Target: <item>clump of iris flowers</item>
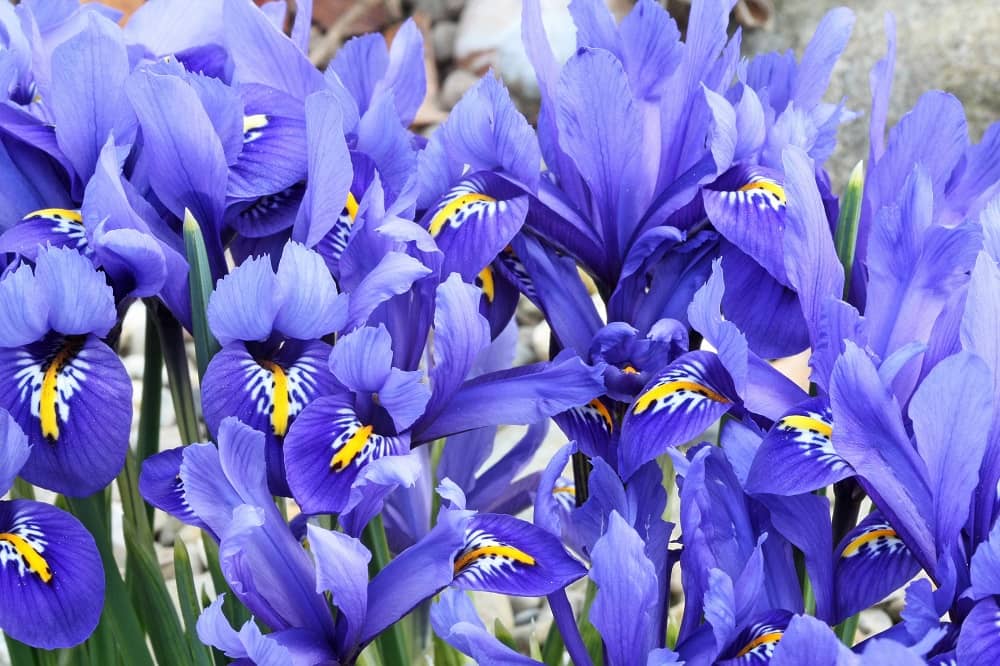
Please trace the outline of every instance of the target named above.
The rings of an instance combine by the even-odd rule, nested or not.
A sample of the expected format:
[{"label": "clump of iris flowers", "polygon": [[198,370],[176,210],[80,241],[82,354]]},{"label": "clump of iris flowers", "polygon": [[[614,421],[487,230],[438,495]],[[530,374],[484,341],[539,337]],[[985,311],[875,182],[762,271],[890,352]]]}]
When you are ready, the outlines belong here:
[{"label": "clump of iris flowers", "polygon": [[[971,144],[961,103],[944,92],[929,92],[887,132],[886,118],[895,60],[895,24],[887,19],[888,51],[873,71],[869,153],[838,199],[824,165],[856,100],[824,101],[827,84],[855,23],[848,9],[829,11],[803,52],[740,57],[740,33],[727,32],[732,0],[695,0],[684,35],[659,2],[640,0],[619,23],[600,0],[570,2],[578,48],[564,63],[552,53],[537,0],[525,0],[521,35],[542,93],[537,123],[529,123],[493,72],[472,87],[429,138],[410,130],[426,91],[422,33],[414,21],[404,22],[389,45],[380,34],[351,38],[321,73],[307,58],[312,4],[234,0],[164,0],[144,4],[122,28],[116,11],[68,1],[0,4],[0,171],[0,486],[0,622],[14,666],[47,664],[58,647],[70,663],[403,664],[432,653],[440,663],[545,664],[991,664],[997,661],[1000,446],[1000,201],[999,124]],[[485,626],[469,593],[545,597],[553,623],[543,643],[517,644],[503,625]],[[551,360],[515,367],[518,300],[537,305],[551,328]],[[119,355],[127,313],[141,308],[147,317],[141,394]],[[200,531],[203,545],[176,541],[169,588],[153,541],[163,513]],[[906,605],[891,628],[857,641],[858,614],[904,588]],[[166,374],[183,446],[159,450],[161,375]],[[770,361],[809,349],[808,384],[785,378]],[[569,441],[547,460],[535,461],[553,422]],[[493,450],[499,427],[527,426],[511,448]],[[203,559],[212,580],[196,580],[192,559]],[[123,515],[111,515],[112,489]],[[679,579],[684,603],[670,598]]]}]

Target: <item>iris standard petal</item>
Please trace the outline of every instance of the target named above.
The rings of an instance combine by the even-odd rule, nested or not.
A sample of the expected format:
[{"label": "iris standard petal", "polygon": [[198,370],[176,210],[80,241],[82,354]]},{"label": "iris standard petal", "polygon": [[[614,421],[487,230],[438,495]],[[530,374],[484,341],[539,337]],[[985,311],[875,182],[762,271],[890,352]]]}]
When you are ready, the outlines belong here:
[{"label": "iris standard petal", "polygon": [[345,322],[347,314],[346,297],[340,297],[335,283],[320,255],[295,242],[289,242],[283,250],[276,274],[280,306],[275,316],[274,327],[288,337],[303,340],[319,339],[340,329]]},{"label": "iris standard petal", "polygon": [[658,597],[657,592],[659,586],[654,565],[645,555],[643,541],[632,527],[616,512],[611,512],[606,532],[593,547],[590,576],[597,588],[589,618],[604,639],[609,666],[623,666],[640,663],[651,650],[659,644],[657,637],[658,614],[656,606]]},{"label": "iris standard petal", "polygon": [[55,132],[60,147],[71,162],[81,185],[86,183],[93,174],[101,149],[111,133],[124,120],[124,84],[130,70],[128,57],[121,31],[113,22],[89,11],[83,30],[53,49],[51,62],[52,74],[50,105],[55,121]]},{"label": "iris standard petal", "polygon": [[12,348],[32,343],[42,338],[48,330],[49,309],[45,293],[35,277],[30,266],[22,265],[16,270],[8,273],[0,282],[0,347]]},{"label": "iris standard petal", "polygon": [[706,351],[695,351],[682,355],[650,381],[628,409],[623,424],[619,454],[622,475],[626,479],[644,463],[667,451],[696,437],[740,401],[729,376],[717,355]]},{"label": "iris standard petal", "polygon": [[115,324],[117,317],[112,291],[106,282],[105,276],[96,270],[90,260],[75,250],[64,248],[49,248],[37,254],[35,276],[49,306],[49,328],[65,335],[80,335],[93,334],[99,337],[106,335]]},{"label": "iris standard petal", "polygon": [[398,455],[408,452],[408,437],[384,435],[374,432],[372,424],[363,424],[358,418],[351,401],[340,395],[330,395],[315,400],[301,413],[286,437],[284,445],[284,459],[288,482],[293,495],[306,513],[339,513],[347,507],[352,487],[363,467],[371,461],[387,455]]},{"label": "iris standard petal", "polygon": [[374,393],[380,391],[388,379],[392,366],[392,338],[383,324],[377,327],[365,326],[349,333],[338,340],[329,357],[329,368],[338,381],[349,390],[359,393]]},{"label": "iris standard petal", "polygon": [[280,304],[276,297],[278,292],[278,282],[268,257],[262,256],[246,260],[225,277],[218,281],[208,303],[207,316],[209,324],[216,339],[224,346],[235,341],[264,341],[271,335],[274,323]]},{"label": "iris standard petal", "polygon": [[344,627],[341,642],[343,652],[348,651],[358,644],[367,609],[368,564],[372,556],[360,541],[341,532],[336,532],[308,525],[308,542],[316,563],[317,577],[317,593],[330,592],[335,606],[339,609]]},{"label": "iris standard petal", "polygon": [[0,350],[0,382],[8,388],[0,394],[0,407],[9,411],[28,436],[33,447],[32,454],[22,472],[24,478],[39,486],[73,496],[86,496],[102,488],[116,476],[124,462],[128,444],[132,413],[132,384],[121,360],[110,348],[93,336],[50,337],[23,348]]},{"label": "iris standard petal", "polygon": [[33,646],[48,649],[71,647],[85,640],[97,626],[104,600],[104,577],[100,556],[93,538],[76,518],[52,506],[29,500],[0,501],[0,626],[8,636]]}]

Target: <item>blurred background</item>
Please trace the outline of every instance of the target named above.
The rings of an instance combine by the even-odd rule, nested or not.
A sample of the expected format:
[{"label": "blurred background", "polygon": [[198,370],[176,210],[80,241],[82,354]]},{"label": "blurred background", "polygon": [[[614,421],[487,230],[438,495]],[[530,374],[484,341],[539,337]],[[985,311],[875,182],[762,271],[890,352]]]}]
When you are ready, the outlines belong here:
[{"label": "blurred background", "polygon": [[[897,67],[889,120],[892,125],[926,90],[938,88],[956,94],[965,105],[972,139],[978,141],[984,129],[1000,115],[1000,2],[987,0],[739,0],[731,16],[731,30],[743,29],[743,54],[792,49],[800,54],[826,10],[844,4],[857,14],[857,22],[848,49],[835,70],[827,101],[846,97],[848,108],[866,114],[841,131],[838,149],[828,167],[836,185],[842,183],[853,164],[867,154],[866,120],[870,102],[867,77],[872,65],[885,54],[884,14],[891,12],[896,18],[898,38]],[[429,94],[415,122],[423,132],[431,132],[466,90],[492,67],[504,79],[522,110],[532,120],[537,110],[537,88],[520,40],[521,0],[314,0],[313,33],[310,58],[323,67],[342,42],[357,34],[380,30],[390,41],[399,23],[412,16],[425,34]],[[544,20],[555,52],[565,59],[575,48],[575,33],[567,8],[570,0],[541,0]],[[691,0],[662,0],[683,31]],[[605,0],[619,19],[631,9],[634,0]],[[102,0],[130,14],[145,0]],[[295,0],[288,0],[289,12],[294,12]]]}]

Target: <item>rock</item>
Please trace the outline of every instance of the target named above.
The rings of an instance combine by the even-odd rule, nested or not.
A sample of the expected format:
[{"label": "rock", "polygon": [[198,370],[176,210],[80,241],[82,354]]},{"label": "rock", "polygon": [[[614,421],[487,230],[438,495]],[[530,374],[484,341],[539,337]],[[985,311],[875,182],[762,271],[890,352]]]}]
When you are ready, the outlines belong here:
[{"label": "rock", "polygon": [[540,614],[541,610],[537,607],[523,610],[515,614],[514,619],[514,625],[519,627],[532,623]]},{"label": "rock", "polygon": [[139,304],[129,308],[123,320],[119,343],[119,352],[122,356],[137,355],[141,358],[144,353],[145,339],[145,318],[146,308]]},{"label": "rock", "polygon": [[858,629],[860,634],[859,639],[878,634],[892,627],[893,623],[891,617],[883,610],[876,608],[863,610],[860,614]]},{"label": "rock", "polygon": [[447,62],[453,59],[454,53],[454,46],[458,27],[456,23],[449,21],[443,21],[434,25],[431,31],[432,40],[436,59],[439,62]]},{"label": "rock", "polygon": [[[840,129],[837,150],[827,165],[837,190],[846,181],[849,171],[858,160],[867,158],[870,105],[869,70],[885,53],[884,15],[889,11],[896,17],[897,37],[896,73],[890,103],[888,124],[891,128],[925,91],[938,88],[956,94],[965,106],[971,135],[977,141],[987,126],[1000,116],[1000,98],[993,93],[1000,87],[1000,51],[996,35],[1000,32],[1000,14],[993,4],[974,0],[874,0],[851,5],[857,19],[850,42],[834,70],[826,100],[835,102],[846,96],[848,108],[864,112],[858,120]],[[840,3],[806,0],[778,0],[772,31],[750,31],[744,34],[743,54],[792,48],[800,54],[826,10]]]},{"label": "rock", "polygon": [[521,613],[528,610],[536,610],[542,606],[543,602],[542,598],[528,597],[511,597],[509,601],[516,619],[516,617]]},{"label": "rock", "polygon": [[509,598],[502,595],[482,592],[472,592],[471,597],[479,616],[485,625],[491,630],[498,619],[508,630],[512,630],[516,624]]},{"label": "rock", "polygon": [[457,16],[461,13],[465,6],[467,0],[445,0],[445,4],[448,11],[449,15],[453,16]]},{"label": "rock", "polygon": [[518,328],[518,339],[515,350],[515,355],[513,364],[515,367],[529,364],[535,362],[537,359],[531,345],[532,328],[523,326]]},{"label": "rock", "polygon": [[[492,67],[499,71],[503,80],[515,95],[527,99],[537,99],[539,94],[535,75],[521,40],[521,0],[468,0],[462,12],[455,41],[455,58],[469,70],[480,72]],[[540,0],[542,18],[553,51],[559,61],[565,61],[576,49],[575,28],[569,16],[567,0]]]},{"label": "rock", "polygon": [[449,12],[446,0],[416,0],[413,4],[414,10],[426,14],[432,21],[439,21],[447,17]]},{"label": "rock", "polygon": [[479,77],[471,72],[464,69],[453,69],[445,78],[439,95],[439,99],[441,107],[447,110],[452,109],[462,96],[478,82]]},{"label": "rock", "polygon": [[531,346],[537,358],[544,361],[549,359],[549,350],[551,334],[551,329],[548,322],[543,321],[536,325],[532,331],[531,336]]},{"label": "rock", "polygon": [[518,325],[533,325],[545,319],[544,315],[536,305],[525,297],[521,296],[518,303],[516,314]]}]

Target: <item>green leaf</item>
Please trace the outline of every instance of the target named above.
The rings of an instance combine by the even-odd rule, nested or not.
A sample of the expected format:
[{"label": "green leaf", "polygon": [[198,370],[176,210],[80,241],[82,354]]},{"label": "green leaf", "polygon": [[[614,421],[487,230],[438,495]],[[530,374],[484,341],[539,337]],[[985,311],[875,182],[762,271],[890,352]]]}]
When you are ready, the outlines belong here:
[{"label": "green leaf", "polygon": [[513,650],[517,651],[517,645],[513,635],[505,626],[499,618],[495,618],[494,623],[494,636],[502,643]]},{"label": "green leaf", "polygon": [[565,647],[561,633],[559,632],[557,624],[553,621],[546,636],[543,647],[542,660],[547,666],[561,666],[563,662]]},{"label": "green leaf", "polygon": [[174,563],[175,583],[180,607],[190,650],[193,656],[193,663],[198,666],[209,666],[214,663],[210,648],[202,644],[198,637],[196,627],[197,620],[204,607],[199,602],[194,582],[194,578],[188,551],[183,541],[178,537],[174,544]]},{"label": "green leaf", "polygon": [[218,545],[207,532],[202,532],[202,543],[206,556],[207,567],[213,582],[216,594],[227,593],[223,605],[223,613],[232,626],[239,630],[251,617],[249,612],[230,589],[219,563]]},{"label": "green leaf", "polygon": [[846,301],[849,294],[851,278],[854,263],[864,184],[864,171],[863,162],[859,161],[850,174],[849,180],[841,199],[839,214],[835,237],[835,245],[838,257],[845,271],[845,277],[843,297]]},{"label": "green leaf", "polygon": [[106,588],[105,595],[105,604],[100,627],[109,627],[114,637],[115,645],[123,661],[131,666],[153,666],[153,660],[146,645],[145,634],[130,600],[128,591],[118,569],[112,550],[108,525],[106,492],[102,491],[86,498],[64,498],[72,512],[94,536],[104,567]]},{"label": "green leaf", "polygon": [[190,269],[189,280],[193,330],[199,376],[203,378],[208,364],[212,356],[219,351],[219,345],[212,334],[208,325],[206,311],[209,298],[212,291],[212,277],[208,261],[204,239],[198,222],[186,208],[184,218],[183,231],[186,253]]},{"label": "green leaf", "polygon": [[[363,535],[363,542],[373,555],[370,564],[370,574],[372,578],[391,561],[391,557],[381,516],[377,515],[365,527]],[[409,644],[401,622],[396,622],[380,634],[376,641],[386,664],[410,664]]]},{"label": "green leaf", "polygon": [[152,317],[158,334],[163,359],[167,372],[170,390],[182,443],[187,444],[201,441],[198,423],[198,417],[194,401],[183,329],[175,317],[155,300],[147,299],[147,316]]},{"label": "green leaf", "polygon": [[4,635],[12,666],[38,666],[36,659],[37,654],[36,650],[8,636]]},{"label": "green leaf", "polygon": [[465,662],[464,656],[445,642],[435,634],[432,636],[433,646],[433,662],[434,666],[462,666]]},{"label": "green leaf", "polygon": [[588,580],[584,606],[579,616],[578,621],[582,639],[594,666],[604,666],[603,656],[604,654],[602,637],[590,621],[590,610],[595,597],[597,589],[591,580]]}]

